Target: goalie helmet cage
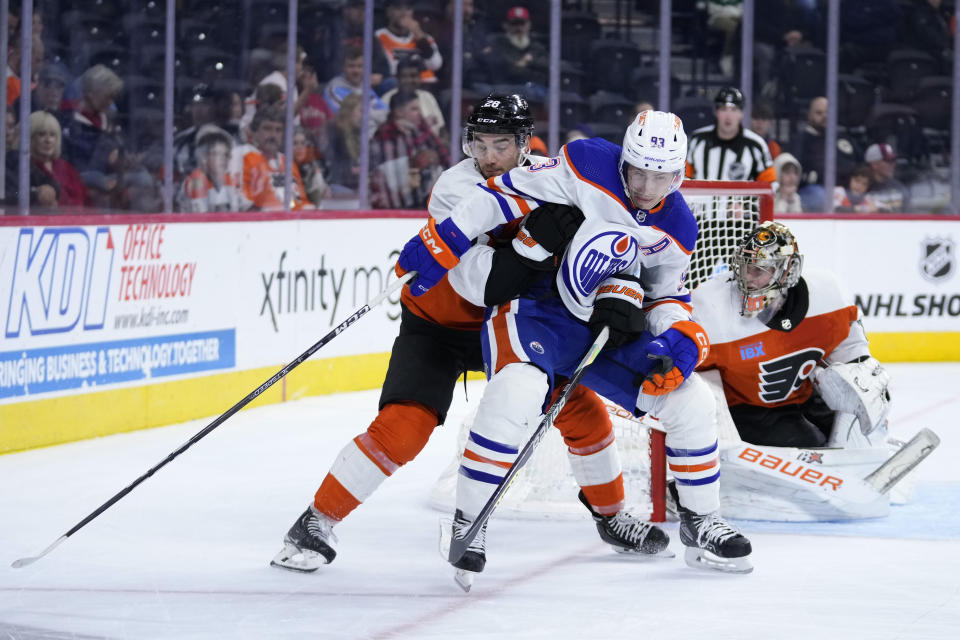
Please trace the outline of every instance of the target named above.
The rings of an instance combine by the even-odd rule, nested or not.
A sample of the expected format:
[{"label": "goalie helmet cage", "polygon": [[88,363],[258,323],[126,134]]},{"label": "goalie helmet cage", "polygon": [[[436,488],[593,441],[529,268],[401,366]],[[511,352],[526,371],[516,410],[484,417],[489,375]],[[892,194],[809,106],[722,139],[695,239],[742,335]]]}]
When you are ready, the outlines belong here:
[{"label": "goalie helmet cage", "polygon": [[[768,183],[686,180],[680,189],[698,222],[700,233],[688,273],[688,284],[691,289],[715,275],[729,270],[729,257],[744,235],[760,222],[773,219],[773,191]],[[557,430],[550,429],[531,458],[520,472],[497,508],[496,516],[519,518],[590,518],[589,514],[577,500],[578,487],[570,471],[566,448]],[[646,513],[652,522],[665,521],[666,467],[663,432],[649,426],[657,421],[648,415],[638,420],[627,410],[605,401],[613,426],[622,464],[627,505],[641,516]],[[431,505],[445,511],[453,512],[460,455],[474,419],[471,415],[460,427],[456,455],[435,484],[430,499]]]}]

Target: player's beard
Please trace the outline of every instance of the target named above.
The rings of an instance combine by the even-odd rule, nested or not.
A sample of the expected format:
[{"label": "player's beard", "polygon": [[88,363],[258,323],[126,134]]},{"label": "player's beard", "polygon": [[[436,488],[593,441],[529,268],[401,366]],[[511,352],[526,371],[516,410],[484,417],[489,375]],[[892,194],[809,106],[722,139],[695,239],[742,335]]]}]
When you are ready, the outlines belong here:
[{"label": "player's beard", "polygon": [[529,33],[507,33],[507,38],[512,45],[518,49],[524,50],[528,48],[530,44],[530,37]]}]

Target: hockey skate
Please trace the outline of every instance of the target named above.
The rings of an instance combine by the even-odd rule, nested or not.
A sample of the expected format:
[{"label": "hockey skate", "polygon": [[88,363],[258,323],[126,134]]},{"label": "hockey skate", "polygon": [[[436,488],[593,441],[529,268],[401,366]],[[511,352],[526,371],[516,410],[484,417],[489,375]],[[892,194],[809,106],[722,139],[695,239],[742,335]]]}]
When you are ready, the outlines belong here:
[{"label": "hockey skate", "polygon": [[679,500],[675,482],[671,481],[667,486],[680,520],[679,532],[681,541],[686,548],[684,560],[692,568],[713,570],[730,573],[750,573],[754,569],[748,558],[752,551],[751,543],[737,528],[724,520],[719,513],[697,514],[683,507]]},{"label": "hockey skate", "polygon": [[332,531],[334,522],[311,505],[296,521],[284,537],[284,547],[271,561],[271,566],[304,573],[316,571],[323,564],[329,564],[337,556],[334,547],[337,537]]},{"label": "hockey skate", "polygon": [[590,512],[602,540],[613,547],[616,552],[626,554],[633,554],[641,556],[671,558],[675,555],[668,549],[669,537],[665,531],[653,524],[646,522],[624,509],[611,516],[606,516],[596,513],[581,490],[578,495],[579,499]]},{"label": "hockey skate", "polygon": [[[456,562],[451,564],[457,569],[454,578],[459,587],[466,592],[470,591],[475,574],[483,571],[485,564],[485,539],[487,524],[485,523],[469,546],[463,556]],[[441,520],[441,532],[440,551],[445,559],[449,559],[450,536],[462,538],[473,522],[463,516],[462,511],[457,509],[453,521],[447,520]]]}]

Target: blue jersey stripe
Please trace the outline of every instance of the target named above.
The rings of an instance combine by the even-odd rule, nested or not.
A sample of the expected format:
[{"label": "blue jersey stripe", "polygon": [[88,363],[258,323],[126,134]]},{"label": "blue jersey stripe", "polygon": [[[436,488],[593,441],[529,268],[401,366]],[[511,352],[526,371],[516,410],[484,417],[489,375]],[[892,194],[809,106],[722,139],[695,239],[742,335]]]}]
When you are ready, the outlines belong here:
[{"label": "blue jersey stripe", "polygon": [[503,478],[503,477],[471,469],[461,465],[459,469],[459,473],[467,478],[495,485],[499,485]]},{"label": "blue jersey stripe", "polygon": [[716,440],[711,446],[701,449],[673,449],[669,447],[665,447],[666,455],[670,457],[691,457],[707,455],[716,452],[718,449],[718,443]]},{"label": "blue jersey stripe", "polygon": [[517,194],[525,198],[532,200],[536,202],[538,206],[543,205],[544,201],[534,198],[528,194],[516,188],[513,183],[509,171],[501,176],[503,183]]},{"label": "blue jersey stripe", "polygon": [[518,448],[513,448],[506,445],[486,438],[472,431],[469,432],[469,439],[479,445],[495,452],[507,454],[517,454],[519,450]]},{"label": "blue jersey stripe", "polygon": [[512,221],[516,217],[511,210],[505,198],[500,194],[494,190],[484,185],[479,185],[481,189],[485,190],[495,198],[503,214],[506,221]]},{"label": "blue jersey stripe", "polygon": [[712,483],[718,480],[720,475],[720,471],[717,471],[714,475],[704,478],[690,480],[677,477],[675,479],[678,484],[693,486],[698,486]]}]

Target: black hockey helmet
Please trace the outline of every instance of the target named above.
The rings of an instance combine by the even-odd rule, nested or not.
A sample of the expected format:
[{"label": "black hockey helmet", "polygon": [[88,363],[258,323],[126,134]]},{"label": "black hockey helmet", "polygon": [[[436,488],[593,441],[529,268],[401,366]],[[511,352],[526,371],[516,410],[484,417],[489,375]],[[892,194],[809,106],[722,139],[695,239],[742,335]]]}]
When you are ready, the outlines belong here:
[{"label": "black hockey helmet", "polygon": [[716,108],[727,105],[733,105],[743,110],[744,100],[742,92],[737,87],[728,86],[720,89],[717,93],[714,100],[714,104]]},{"label": "black hockey helmet", "polygon": [[534,127],[533,120],[527,100],[518,94],[490,94],[475,105],[463,128],[462,144],[463,154],[468,157],[476,157],[472,149],[476,133],[514,134],[519,154],[517,162],[521,164],[528,153]]}]

